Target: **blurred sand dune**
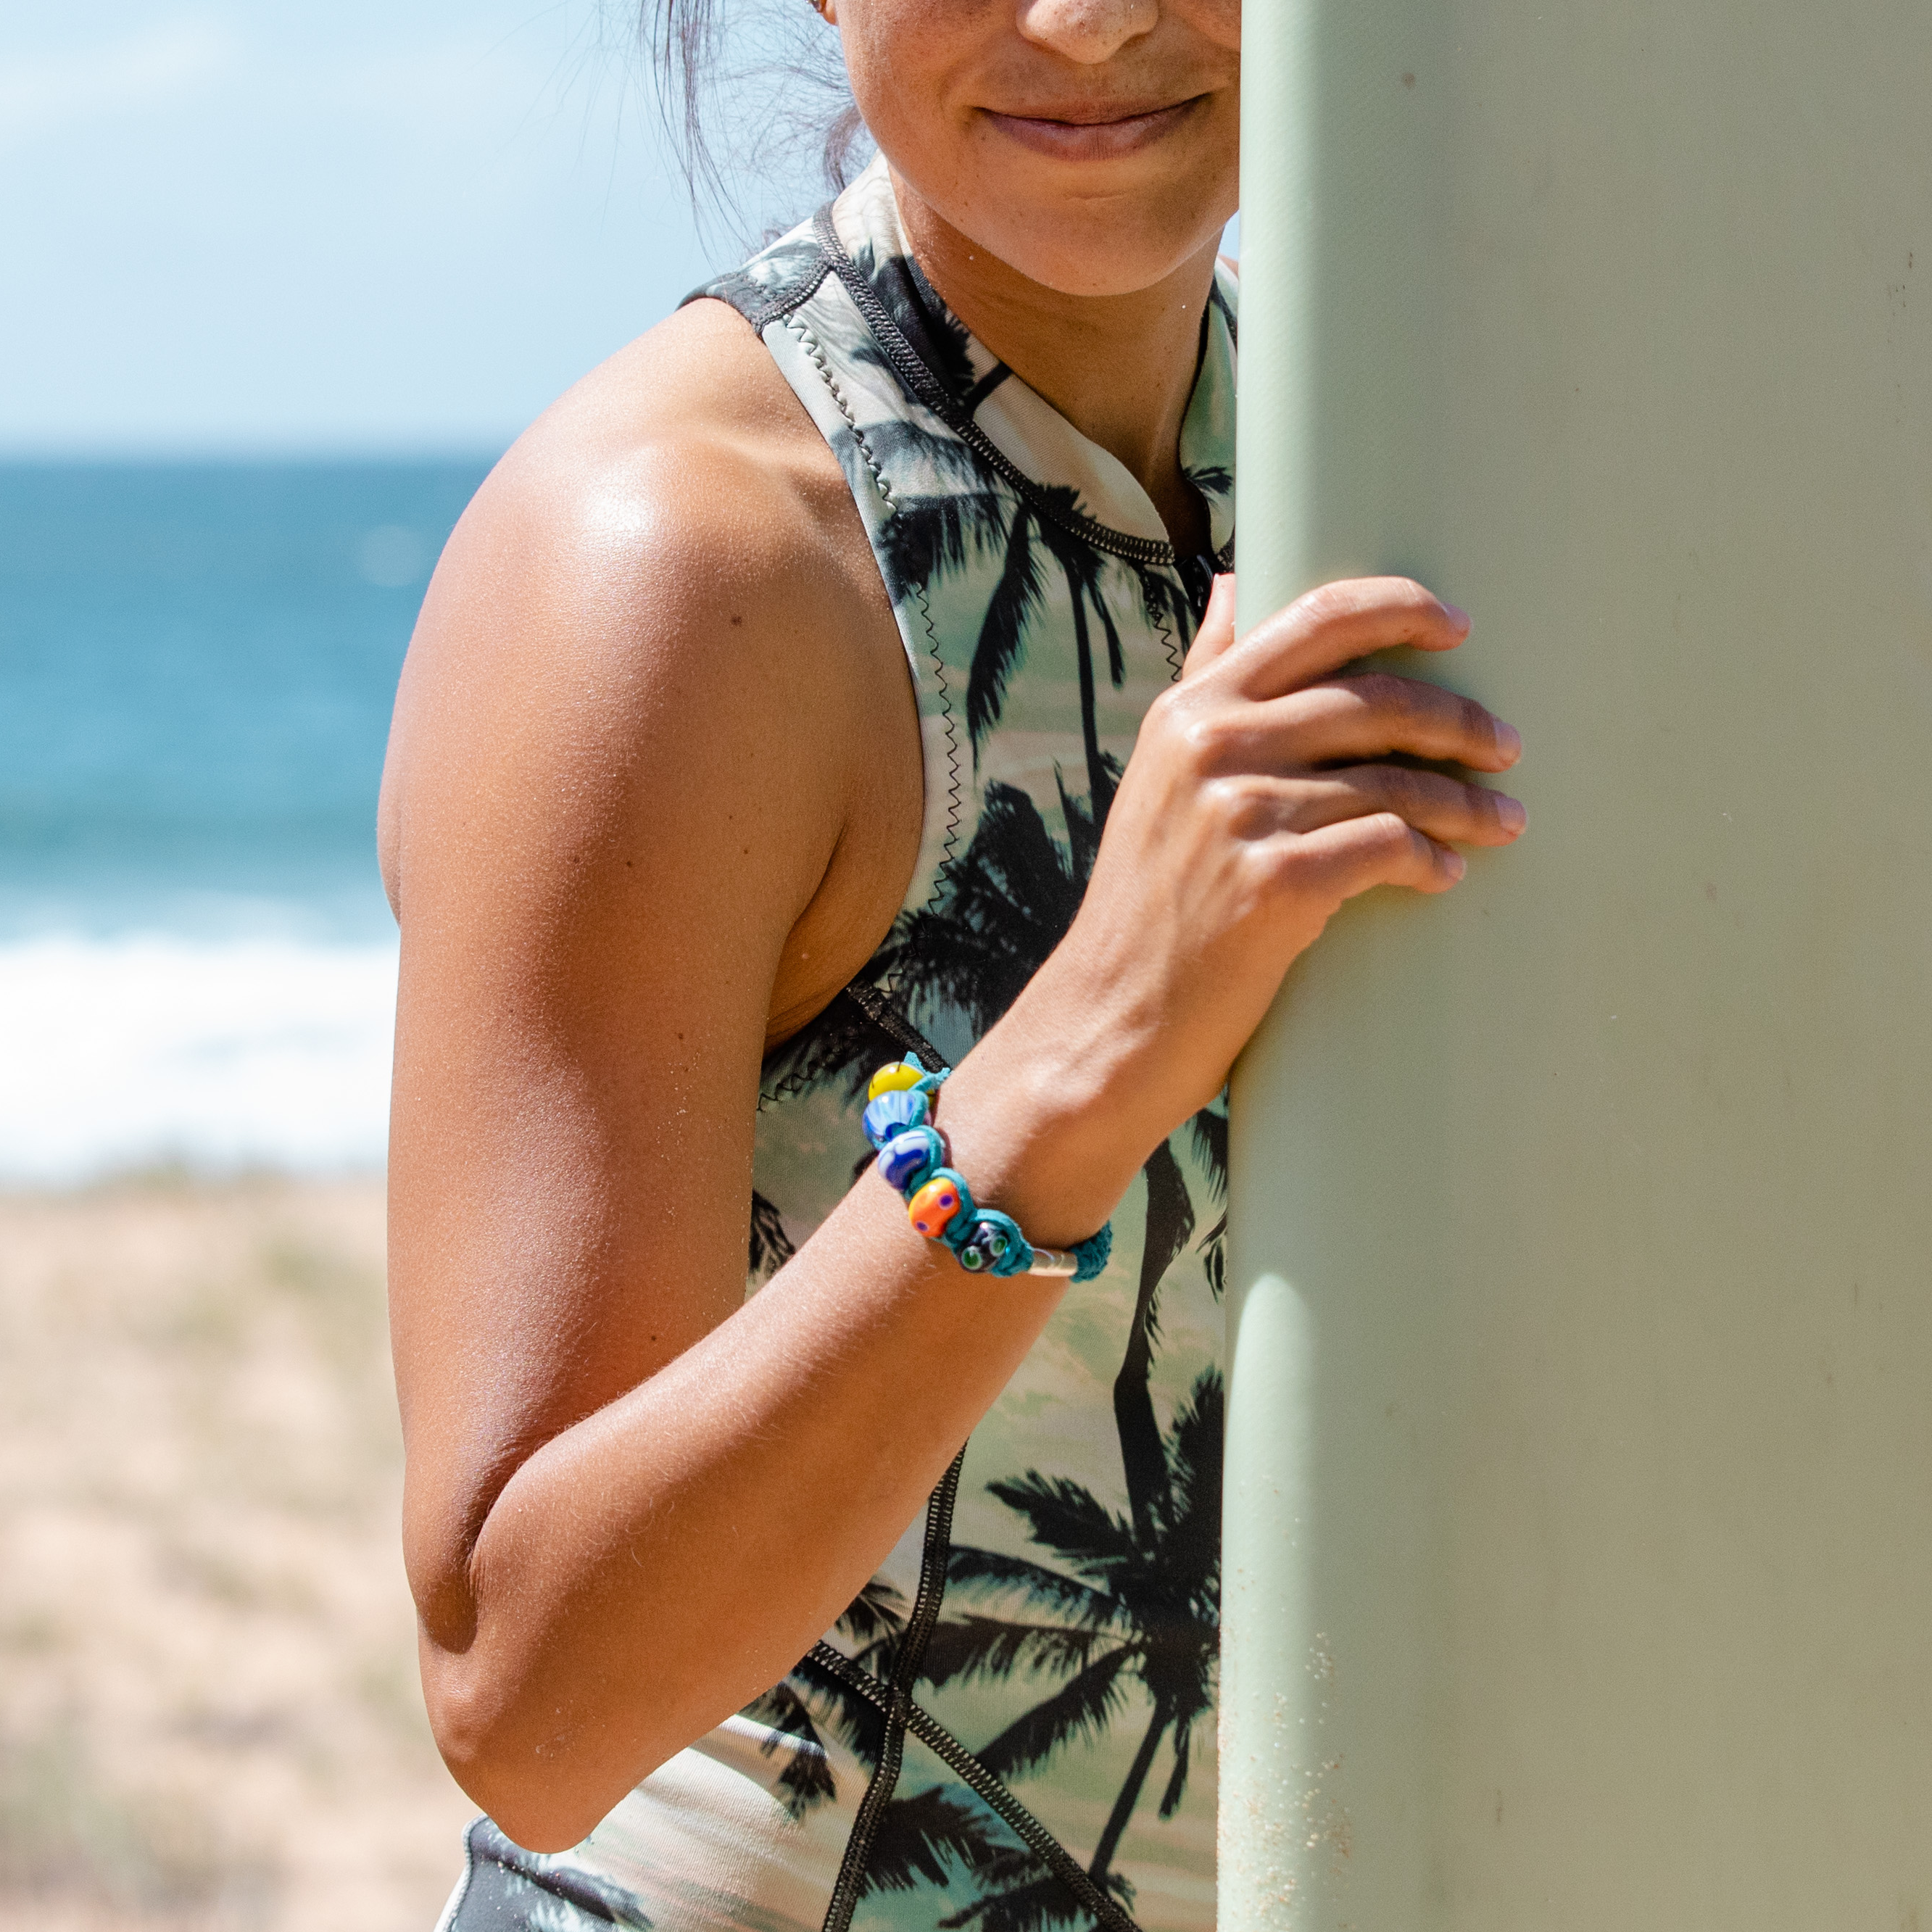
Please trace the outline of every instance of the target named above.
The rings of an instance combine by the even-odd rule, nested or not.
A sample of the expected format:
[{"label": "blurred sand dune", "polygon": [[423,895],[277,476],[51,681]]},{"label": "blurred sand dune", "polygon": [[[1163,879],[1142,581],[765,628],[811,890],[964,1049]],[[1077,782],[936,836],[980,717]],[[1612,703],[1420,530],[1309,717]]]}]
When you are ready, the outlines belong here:
[{"label": "blurred sand dune", "polygon": [[428,1932],[459,1868],[459,1831],[474,1810],[441,1768],[422,1714],[397,1531],[401,1460],[384,1328],[380,1183],[172,1184],[164,1178],[69,1193],[0,1197],[0,1924],[52,1932],[247,1928],[251,1932]]}]

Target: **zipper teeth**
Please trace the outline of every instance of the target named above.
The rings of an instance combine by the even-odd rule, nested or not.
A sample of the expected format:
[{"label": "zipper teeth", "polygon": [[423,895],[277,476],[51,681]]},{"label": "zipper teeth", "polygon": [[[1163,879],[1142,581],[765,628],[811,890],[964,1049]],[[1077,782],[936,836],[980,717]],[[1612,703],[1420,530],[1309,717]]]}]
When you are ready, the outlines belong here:
[{"label": "zipper teeth", "polygon": [[1070,516],[1049,502],[1037,485],[968,418],[962,415],[957,403],[914,351],[874,290],[845,251],[826,209],[814,219],[814,232],[830,263],[895,368],[919,399],[1025,498],[1036,512],[1102,549],[1132,562],[1172,567],[1177,560],[1172,545],[1120,533],[1088,517]]},{"label": "zipper teeth", "polygon": [[944,1588],[952,1512],[965,1453],[963,1447],[928,1501],[920,1581],[914,1605],[895,1660],[890,1689],[821,1640],[807,1654],[813,1660],[850,1683],[854,1672],[866,1682],[856,1687],[883,1712],[886,1722],[880,1761],[858,1808],[821,1932],[848,1932],[867,1871],[871,1850],[884,1809],[895,1789],[901,1768],[910,1702],[906,1693],[916,1678],[927,1642],[938,1616]]},{"label": "zipper teeth", "polygon": [[[916,1702],[904,1704],[904,1725],[973,1789],[1048,1865],[1095,1918],[1117,1932],[1139,1932],[1136,1922],[1113,1898],[1106,1894],[1048,1829],[1016,1798],[1000,1780]],[[828,1646],[820,1645],[809,1654],[814,1660],[835,1673],[890,1716],[903,1695]]]}]

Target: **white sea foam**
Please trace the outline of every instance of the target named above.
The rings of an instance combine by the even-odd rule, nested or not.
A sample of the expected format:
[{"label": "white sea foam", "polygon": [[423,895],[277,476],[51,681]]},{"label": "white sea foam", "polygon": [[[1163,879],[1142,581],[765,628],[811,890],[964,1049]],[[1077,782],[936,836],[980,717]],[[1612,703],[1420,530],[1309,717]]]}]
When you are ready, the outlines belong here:
[{"label": "white sea foam", "polygon": [[308,1172],[376,1167],[385,1156],[397,958],[395,943],[326,945],[282,938],[200,939],[158,935],[106,938],[43,936],[0,944],[0,1180],[64,1183],[128,1168],[175,1162],[213,1172],[263,1166]]}]

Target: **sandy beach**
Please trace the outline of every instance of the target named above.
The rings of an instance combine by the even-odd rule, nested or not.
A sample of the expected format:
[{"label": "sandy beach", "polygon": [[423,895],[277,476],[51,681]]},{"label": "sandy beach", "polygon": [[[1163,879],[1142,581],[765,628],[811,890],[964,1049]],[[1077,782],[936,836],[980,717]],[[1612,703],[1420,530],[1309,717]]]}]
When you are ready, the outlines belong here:
[{"label": "sandy beach", "polygon": [[0,1199],[0,1922],[50,1932],[244,1928],[265,1932],[428,1932],[458,1870],[459,1832],[473,1811],[438,1761],[418,1702],[411,1613],[397,1544],[401,1459],[384,1327],[380,1182],[190,1184],[163,1178]]}]

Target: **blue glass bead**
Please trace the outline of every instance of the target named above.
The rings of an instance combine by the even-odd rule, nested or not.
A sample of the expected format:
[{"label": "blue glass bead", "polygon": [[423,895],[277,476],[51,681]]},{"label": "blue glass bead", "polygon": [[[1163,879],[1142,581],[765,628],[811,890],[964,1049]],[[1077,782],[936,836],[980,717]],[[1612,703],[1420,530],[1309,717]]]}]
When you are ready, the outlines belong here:
[{"label": "blue glass bead", "polygon": [[977,1272],[994,1268],[1006,1256],[1011,1244],[1006,1231],[996,1226],[982,1222],[976,1226],[968,1239],[956,1251],[960,1262],[969,1271]]},{"label": "blue glass bead", "polygon": [[880,1152],[878,1164],[881,1177],[895,1190],[902,1192],[932,1156],[933,1148],[928,1133],[916,1130],[902,1132],[884,1144]]},{"label": "blue glass bead", "polygon": [[908,1090],[886,1092],[869,1102],[863,1112],[862,1124],[867,1139],[877,1148],[908,1128],[924,1124],[929,1117],[929,1106],[926,1094]]}]

